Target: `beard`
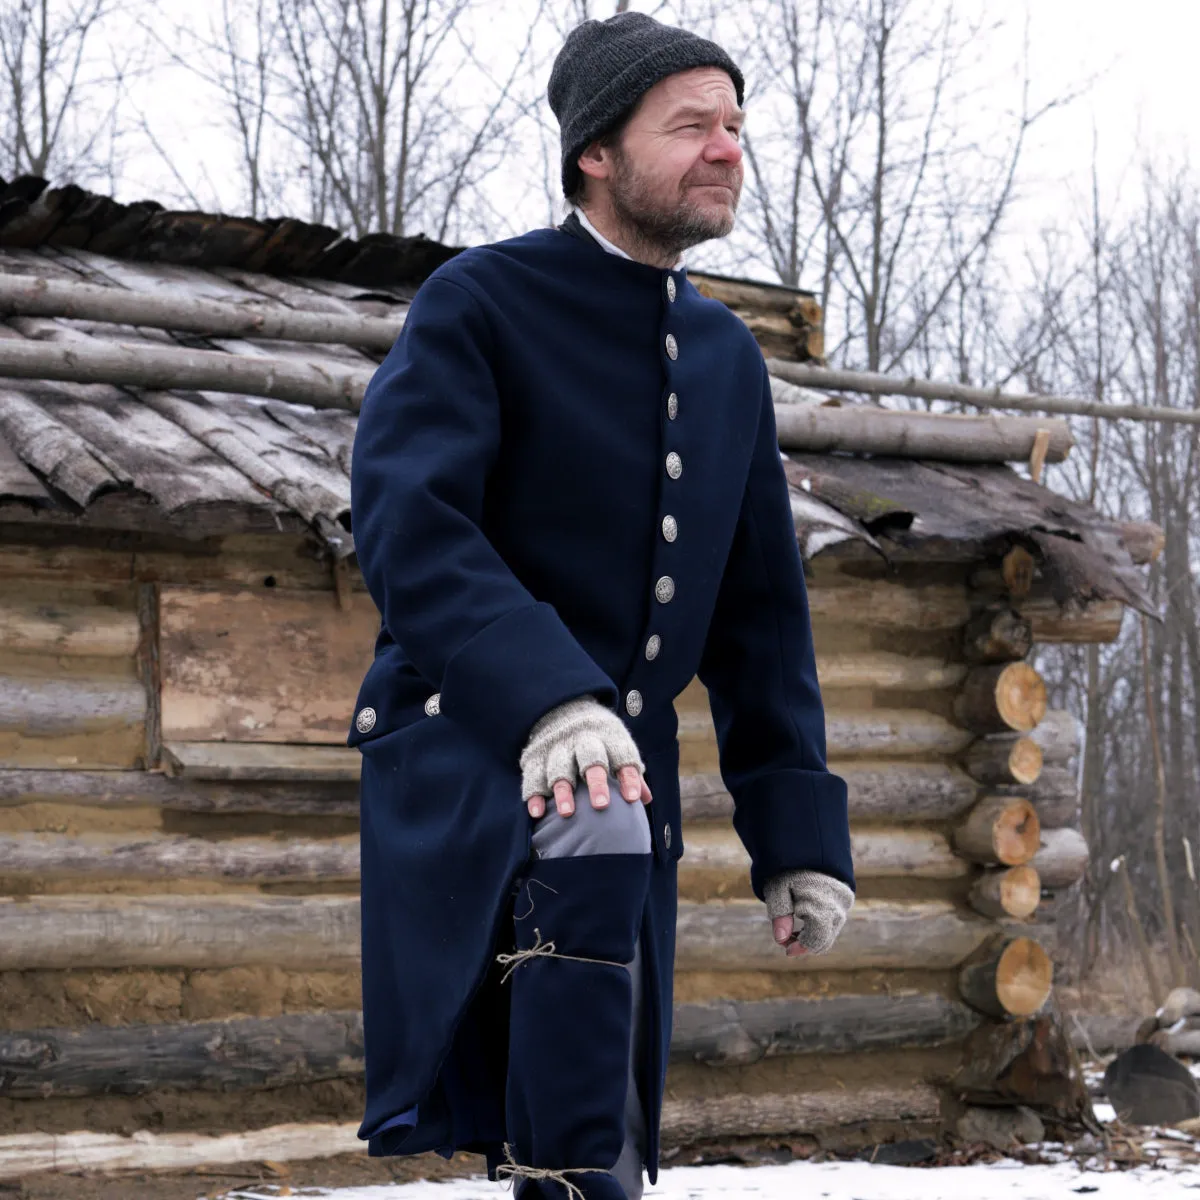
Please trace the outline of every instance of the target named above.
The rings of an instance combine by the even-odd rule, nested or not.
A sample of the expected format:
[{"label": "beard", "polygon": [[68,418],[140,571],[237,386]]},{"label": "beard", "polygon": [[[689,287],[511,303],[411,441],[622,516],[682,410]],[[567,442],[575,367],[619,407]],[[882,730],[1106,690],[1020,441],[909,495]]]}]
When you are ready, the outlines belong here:
[{"label": "beard", "polygon": [[[726,236],[731,232],[741,187],[741,173],[735,169],[702,165],[681,178],[675,200],[665,200],[655,193],[652,181],[647,174],[638,172],[629,158],[619,146],[614,148],[614,172],[610,184],[610,196],[615,216],[643,245],[656,249],[668,259],[677,259],[682,252],[705,241]],[[700,183],[725,185],[733,190],[733,200],[729,211],[705,210],[687,198],[689,187]]]}]

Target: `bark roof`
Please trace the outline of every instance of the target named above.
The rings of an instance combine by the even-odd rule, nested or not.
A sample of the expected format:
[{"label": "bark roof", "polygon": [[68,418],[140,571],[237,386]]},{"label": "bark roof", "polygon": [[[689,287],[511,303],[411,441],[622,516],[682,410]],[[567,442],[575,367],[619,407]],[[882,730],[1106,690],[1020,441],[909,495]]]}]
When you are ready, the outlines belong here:
[{"label": "bark roof", "polygon": [[[0,524],[28,522],[201,537],[238,531],[313,530],[330,553],[350,555],[349,472],[354,414],[250,396],[179,390],[166,393],[151,407],[133,390],[107,384],[0,380]],[[73,186],[53,188],[28,176],[0,186],[0,271],[178,297],[192,297],[310,312],[398,317],[421,281],[455,251],[425,239],[372,235],[355,241],[329,228],[290,219],[262,220],[166,210],[154,202],[124,204]],[[1146,587],[1114,525],[1092,510],[1035,485],[1005,466],[964,467],[926,461],[789,453],[787,469],[801,547],[807,558],[838,544],[858,544],[881,554],[971,561],[992,558],[1020,540],[1045,564],[1063,599],[1107,598],[1148,609]],[[328,367],[371,369],[383,355],[344,345],[202,336],[65,318],[10,317],[0,325],[0,337],[58,341],[89,339],[218,350],[235,355],[288,357]],[[764,310],[778,310],[778,289],[763,288]]]}]

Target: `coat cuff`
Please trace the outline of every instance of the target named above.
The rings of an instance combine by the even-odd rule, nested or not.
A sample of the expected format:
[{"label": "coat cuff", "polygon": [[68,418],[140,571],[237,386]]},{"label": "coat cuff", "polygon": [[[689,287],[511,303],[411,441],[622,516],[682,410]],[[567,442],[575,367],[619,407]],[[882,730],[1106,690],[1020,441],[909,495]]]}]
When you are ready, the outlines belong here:
[{"label": "coat cuff", "polygon": [[809,870],[827,874],[853,888],[855,884],[850,845],[846,782],[833,773],[793,769],[774,771],[742,787],[735,796],[734,826],[751,858],[751,882],[755,895],[763,899],[765,882],[782,871]]},{"label": "coat cuff", "polygon": [[446,664],[441,685],[440,704],[441,713],[470,731],[507,763],[516,764],[533,724],[551,708],[588,693],[615,710],[618,699],[616,686],[576,641],[551,605],[539,603],[507,613],[491,623],[466,642]]}]

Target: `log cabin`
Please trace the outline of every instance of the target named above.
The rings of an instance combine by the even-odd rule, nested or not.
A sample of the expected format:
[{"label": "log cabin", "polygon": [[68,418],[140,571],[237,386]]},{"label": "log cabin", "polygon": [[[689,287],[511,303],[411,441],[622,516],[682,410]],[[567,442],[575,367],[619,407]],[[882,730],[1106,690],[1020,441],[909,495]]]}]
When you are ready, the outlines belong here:
[{"label": "log cabin", "polygon": [[[0,1154],[0,1178],[44,1166],[163,1166],[334,1153],[351,1147],[361,1104],[356,754],[343,743],[379,619],[355,570],[348,470],[357,402],[422,280],[453,251],[421,238],[350,237],[304,222],[169,211],[22,177],[0,187]],[[729,817],[704,690],[695,681],[678,698],[685,807],[674,1034],[664,1129],[668,1145],[744,1137],[849,1142],[948,1130],[961,1104],[1031,1103],[1060,1114],[1081,1102],[1053,1015],[1054,899],[1083,876],[1088,849],[1079,831],[1080,724],[1054,709],[1033,662],[1038,644],[1114,640],[1126,609],[1151,610],[1141,567],[1162,549],[1154,526],[1116,524],[1039,483],[1043,465],[1068,455],[1071,433],[1062,420],[894,413],[776,381],[775,399],[797,533],[807,570],[832,767],[848,779],[860,897],[837,947],[819,960],[784,959],[774,946]],[[793,289],[695,274],[695,284],[736,311],[774,360],[821,361],[821,311],[813,296]]]}]

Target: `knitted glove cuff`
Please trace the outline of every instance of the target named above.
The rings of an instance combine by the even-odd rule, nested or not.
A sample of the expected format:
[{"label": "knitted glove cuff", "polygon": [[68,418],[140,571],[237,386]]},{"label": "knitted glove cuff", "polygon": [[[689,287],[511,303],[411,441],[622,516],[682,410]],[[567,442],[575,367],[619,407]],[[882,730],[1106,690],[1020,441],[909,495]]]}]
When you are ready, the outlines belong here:
[{"label": "knitted glove cuff", "polygon": [[546,713],[533,727],[520,758],[523,800],[535,795],[549,796],[557,779],[566,779],[573,785],[589,767],[600,764],[613,774],[622,767],[633,765],[644,772],[644,766],[633,738],[620,718],[611,710],[589,695],[563,703]]},{"label": "knitted glove cuff", "polygon": [[820,872],[799,870],[776,874],[764,884],[764,896],[768,914],[772,919],[790,915],[794,918],[794,936],[812,953],[824,953],[833,945],[854,903],[855,892],[844,883]]}]

